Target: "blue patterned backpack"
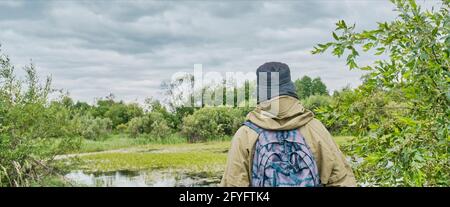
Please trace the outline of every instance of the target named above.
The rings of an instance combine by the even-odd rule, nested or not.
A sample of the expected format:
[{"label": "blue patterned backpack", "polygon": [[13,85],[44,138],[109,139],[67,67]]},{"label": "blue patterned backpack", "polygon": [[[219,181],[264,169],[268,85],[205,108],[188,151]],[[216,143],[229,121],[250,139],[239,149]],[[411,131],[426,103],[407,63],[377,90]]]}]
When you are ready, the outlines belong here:
[{"label": "blue patterned backpack", "polygon": [[253,157],[251,186],[258,187],[315,187],[320,186],[320,179],[317,166],[312,153],[306,143],[304,138],[298,129],[283,131],[274,131],[261,128],[251,122],[247,121],[243,124],[257,132],[258,136]]}]

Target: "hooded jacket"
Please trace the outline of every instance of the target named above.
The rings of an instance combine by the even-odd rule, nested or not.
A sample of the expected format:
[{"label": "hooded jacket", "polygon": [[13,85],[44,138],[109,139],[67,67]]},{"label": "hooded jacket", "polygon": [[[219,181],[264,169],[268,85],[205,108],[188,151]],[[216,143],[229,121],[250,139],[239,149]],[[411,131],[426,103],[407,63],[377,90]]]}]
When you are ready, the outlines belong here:
[{"label": "hooded jacket", "polygon": [[[314,114],[310,111],[305,109],[296,98],[288,96],[280,96],[261,103],[251,112],[247,115],[246,119],[262,128],[269,130],[283,130],[300,129],[300,131],[313,154],[318,167],[321,182],[323,186],[356,186],[356,181],[354,175],[350,166],[334,141],[331,135],[321,122],[314,118]],[[246,126],[241,126],[232,139],[231,147],[228,153],[227,164],[220,186],[229,187],[246,187],[250,186],[251,180],[251,169],[255,144],[259,135],[255,131]]]}]

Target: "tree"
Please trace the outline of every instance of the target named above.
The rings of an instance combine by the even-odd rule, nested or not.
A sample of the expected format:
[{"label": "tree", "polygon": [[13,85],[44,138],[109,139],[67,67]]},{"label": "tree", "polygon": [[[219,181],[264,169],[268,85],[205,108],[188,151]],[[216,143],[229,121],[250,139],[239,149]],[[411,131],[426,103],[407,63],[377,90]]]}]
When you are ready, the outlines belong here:
[{"label": "tree", "polygon": [[[44,82],[39,81],[37,73],[33,64],[25,67],[25,81],[19,80],[16,76],[15,69],[7,55],[0,54],[0,186],[29,186],[33,183],[41,181],[42,177],[46,175],[53,175],[59,170],[53,159],[55,155],[60,154],[75,149],[80,146],[79,140],[72,137],[68,129],[69,118],[70,118],[68,110],[64,107],[65,101],[60,99],[49,104],[48,95],[54,91],[51,87],[51,81],[50,77],[46,78]],[[53,142],[55,138],[59,138],[58,143]]]},{"label": "tree", "polygon": [[91,112],[94,117],[105,117],[105,115],[113,105],[115,101],[111,100],[98,99],[96,104],[97,105],[93,107],[92,112]]},{"label": "tree", "polygon": [[74,108],[77,112],[85,115],[85,114],[89,113],[90,109],[91,111],[92,106],[85,102],[77,101],[73,107],[74,107]]},{"label": "tree", "polygon": [[327,87],[326,86],[321,80],[319,77],[312,79],[308,76],[304,76],[300,79],[297,79],[294,83],[296,87],[297,93],[299,99],[305,99],[313,95],[328,95]]},{"label": "tree", "polygon": [[297,79],[295,82],[297,93],[297,94],[299,97],[299,99],[303,99],[308,97],[311,95],[312,79],[308,76],[304,76],[300,79]]},{"label": "tree", "polygon": [[141,107],[137,104],[127,104],[120,102],[112,104],[112,105],[105,114],[104,117],[108,118],[112,121],[113,127],[114,128],[121,124],[125,124],[129,122],[132,118],[137,117],[143,115],[143,111]]},{"label": "tree", "polygon": [[[347,64],[350,70],[357,69],[367,71],[368,75],[364,77],[365,82],[360,88],[363,99],[374,95],[374,91],[382,90],[389,96],[393,96],[404,104],[402,111],[408,113],[397,113],[400,109],[392,112],[390,117],[370,124],[370,129],[360,135],[348,149],[354,158],[362,158],[363,162],[356,166],[356,175],[360,181],[376,185],[428,186],[437,185],[449,186],[449,171],[450,167],[448,150],[450,114],[450,17],[449,13],[450,1],[443,0],[440,8],[425,11],[412,0],[393,0],[398,16],[394,21],[378,23],[378,27],[372,30],[356,31],[356,25],[349,25],[343,20],[336,23],[336,30],[332,34],[334,41],[317,45],[312,52],[314,54],[321,53],[331,48],[332,54],[340,57],[346,55]],[[357,63],[359,53],[357,48],[362,48],[363,52],[373,51],[377,55],[385,54],[387,58],[376,60],[373,64],[364,66]]]},{"label": "tree", "polygon": [[312,79],[311,90],[311,95],[328,95],[328,93],[326,85],[322,82],[320,77],[319,77]]},{"label": "tree", "polygon": [[73,108],[74,107],[74,103],[72,98],[71,98],[67,95],[65,95],[63,96],[61,101],[64,106],[65,107],[69,109]]}]

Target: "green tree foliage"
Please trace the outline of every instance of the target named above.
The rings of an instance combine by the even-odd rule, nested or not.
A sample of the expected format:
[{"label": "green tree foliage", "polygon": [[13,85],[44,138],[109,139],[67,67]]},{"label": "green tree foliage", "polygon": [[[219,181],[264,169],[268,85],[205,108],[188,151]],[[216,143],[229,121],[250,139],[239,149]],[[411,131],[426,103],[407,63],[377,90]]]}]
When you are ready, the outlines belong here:
[{"label": "green tree foliage", "polygon": [[[394,185],[411,186],[418,186],[449,185],[449,155],[448,151],[450,114],[450,75],[449,71],[450,63],[450,19],[449,10],[450,4],[449,0],[443,0],[440,7],[432,10],[423,11],[414,1],[394,0],[398,17],[392,22],[379,23],[377,28],[360,32],[355,31],[355,25],[348,25],[343,21],[339,21],[333,35],[335,41],[324,44],[319,44],[312,53],[321,53],[331,48],[333,54],[339,57],[346,55],[348,68],[366,70],[368,74],[360,93],[358,99],[376,99],[377,91],[384,91],[385,95],[393,97],[404,105],[407,109],[407,113],[401,113],[393,112],[388,116],[376,122],[372,120],[368,129],[347,149],[355,157],[364,159],[356,168],[356,175],[360,181],[369,184],[390,186]],[[357,60],[359,53],[357,48],[361,48],[365,52],[374,51],[375,55],[385,55],[388,57],[375,61],[372,65],[364,66],[358,65]],[[352,120],[357,126],[364,120]],[[361,106],[368,108],[366,104]]]},{"label": "green tree foliage", "polygon": [[127,129],[130,136],[135,138],[136,137],[141,134],[145,133],[148,120],[147,118],[139,117],[135,117],[127,123]]},{"label": "green tree foliage", "polygon": [[182,117],[183,117],[188,114],[192,114],[194,110],[194,108],[181,106],[175,108],[174,111],[170,112],[159,100],[156,100],[152,98],[147,98],[145,101],[145,106],[149,112],[151,112],[160,113],[167,124],[171,129],[178,130],[182,121]]},{"label": "green tree foliage", "polygon": [[172,111],[172,115],[170,118],[170,127],[174,129],[180,131],[182,127],[183,118],[192,114],[195,112],[195,108],[191,107],[182,107],[184,106],[175,108],[173,112]]},{"label": "green tree foliage", "polygon": [[97,100],[96,106],[92,108],[91,114],[95,117],[105,117],[105,115],[109,110],[115,103],[116,102],[112,99],[110,99],[114,96],[111,94],[110,95],[105,101],[105,99],[101,99]]},{"label": "green tree foliage", "polygon": [[148,138],[156,138],[161,139],[168,136],[172,134],[172,130],[169,126],[167,121],[164,116],[161,112],[155,112],[151,112],[143,116],[133,118],[128,124],[128,132],[131,137],[137,137],[140,135],[144,135]]},{"label": "green tree foliage", "polygon": [[148,111],[144,114],[140,116],[135,117],[128,122],[128,126],[127,131],[131,137],[137,137],[143,135],[148,138],[162,139],[168,136],[173,133],[173,129],[176,129],[176,119],[175,121],[176,114],[168,112],[167,110],[159,101],[152,98],[145,99],[145,104]]},{"label": "green tree foliage", "polygon": [[391,120],[393,115],[398,114],[403,114],[408,112],[407,108],[401,101],[400,97],[392,92],[389,93],[385,91],[379,90],[373,91],[369,94],[364,90],[364,86],[361,86],[355,89],[345,88],[343,90],[335,92],[328,103],[320,106],[314,109],[317,118],[322,121],[333,134],[360,136],[366,135],[371,128],[375,126],[374,123],[390,124],[387,120]]},{"label": "green tree foliage", "polygon": [[107,112],[104,115],[104,117],[109,118],[112,122],[113,127],[115,128],[119,125],[128,123],[132,118],[140,116],[143,114],[143,110],[139,105],[134,103],[128,104],[126,104],[122,102],[114,102],[109,108]]},{"label": "green tree foliage", "polygon": [[73,107],[75,112],[78,113],[85,115],[87,115],[92,110],[92,106],[84,102],[77,101],[74,105]]},{"label": "green tree foliage", "polygon": [[[42,179],[44,175],[55,173],[57,169],[54,168],[53,156],[71,150],[79,146],[79,140],[73,139],[69,129],[70,113],[65,106],[66,102],[62,99],[48,103],[48,95],[53,91],[51,88],[51,79],[47,78],[43,84],[39,81],[34,65],[24,67],[25,73],[25,80],[17,79],[14,67],[7,56],[0,54],[0,186],[29,186],[33,182],[38,182]],[[59,142],[55,142],[55,138],[58,138]]]},{"label": "green tree foliage", "polygon": [[301,101],[304,107],[315,112],[318,108],[323,107],[329,106],[330,105],[332,101],[332,97],[331,97],[327,95],[313,95]]},{"label": "green tree foliage", "polygon": [[127,104],[122,101],[114,101],[115,98],[113,94],[111,94],[106,97],[98,100],[97,101],[95,106],[90,106],[89,104],[82,102],[77,102],[74,106],[78,113],[85,115],[91,115],[97,118],[108,118],[112,123],[112,128],[115,129],[120,125],[127,124],[132,118],[142,116],[144,112],[142,107],[135,103],[131,103]]},{"label": "green tree foliage", "polygon": [[223,107],[207,107],[196,111],[191,115],[188,116],[183,119],[182,134],[188,137],[189,142],[194,142],[210,140],[215,140],[220,139],[227,135],[229,136],[234,134],[244,121],[244,117],[241,110],[237,108]]},{"label": "green tree foliage", "polygon": [[300,79],[295,80],[295,84],[297,92],[299,99],[303,99],[309,97],[312,93],[311,94],[312,83],[312,79],[308,76],[304,76]]},{"label": "green tree foliage", "polygon": [[103,118],[97,117],[95,118],[89,115],[83,115],[77,114],[71,119],[70,124],[71,129],[75,135],[80,136],[86,139],[97,140],[103,139],[107,137],[111,133],[112,129],[113,123],[109,118]]},{"label": "green tree foliage", "polygon": [[326,86],[322,81],[320,77],[319,77],[312,79],[311,90],[311,95],[328,95],[327,87]]},{"label": "green tree foliage", "polygon": [[299,99],[305,99],[313,95],[328,95],[327,87],[326,86],[321,80],[319,77],[312,79],[308,76],[304,76],[300,79],[297,79],[294,83],[296,87],[297,93]]}]

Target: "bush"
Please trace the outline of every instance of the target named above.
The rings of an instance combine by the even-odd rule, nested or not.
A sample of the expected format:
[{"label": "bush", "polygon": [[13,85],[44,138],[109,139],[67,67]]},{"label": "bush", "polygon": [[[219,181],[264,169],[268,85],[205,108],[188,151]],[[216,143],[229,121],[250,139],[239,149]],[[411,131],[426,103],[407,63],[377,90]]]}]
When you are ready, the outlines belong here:
[{"label": "bush", "polygon": [[117,132],[120,133],[125,133],[126,132],[128,128],[127,124],[119,124],[116,128]]},{"label": "bush", "polygon": [[174,109],[173,113],[170,114],[173,116],[169,116],[170,118],[170,123],[169,121],[171,128],[172,128],[179,131],[182,129],[183,118],[190,115],[194,113],[195,109],[196,108],[181,106],[183,107],[178,107]]},{"label": "bush", "polygon": [[331,104],[332,100],[332,99],[330,96],[326,95],[312,95],[302,101],[303,106],[308,109],[314,111],[319,108],[322,107],[328,106]]},{"label": "bush", "polygon": [[135,104],[127,104],[119,102],[117,103],[114,102],[109,108],[109,110],[103,116],[109,118],[112,122],[112,127],[116,129],[118,125],[128,123],[132,118],[141,116],[143,114],[143,110],[142,109],[139,105]]},{"label": "bush", "polygon": [[25,67],[25,80],[18,80],[16,77],[14,67],[7,56],[0,54],[0,186],[30,186],[32,183],[40,181],[45,175],[53,175],[60,170],[54,161],[54,156],[72,149],[76,149],[80,144],[78,139],[73,139],[67,124],[69,122],[70,114],[64,106],[63,101],[59,99],[50,104],[48,101],[48,96],[52,91],[50,78],[47,78],[44,84],[39,81],[33,64]]},{"label": "bush", "polygon": [[86,115],[76,115],[71,121],[72,130],[73,130],[76,135],[81,136],[87,139],[96,140],[98,140],[104,138],[110,133],[111,133],[112,127],[112,121],[108,118],[93,118],[92,116]]},{"label": "bush", "polygon": [[144,129],[145,123],[149,122],[146,120],[144,120],[148,118],[146,117],[136,117],[132,119],[128,122],[127,127],[127,132],[128,132],[130,136],[135,138],[139,135],[144,133]]},{"label": "bush", "polygon": [[208,140],[220,139],[228,135],[233,135],[235,132],[241,125],[245,118],[242,114],[243,112],[239,109],[223,107],[216,107],[212,108],[208,107],[207,108],[203,108],[186,117],[183,119],[182,134],[188,137],[189,142],[205,141]]},{"label": "bush", "polygon": [[147,135],[148,137],[159,138],[163,138],[169,136],[172,132],[171,128],[169,127],[167,122],[165,119],[163,114],[159,112],[151,112],[141,117],[136,117],[131,120],[128,124],[128,132],[131,137],[137,137],[140,135]]},{"label": "bush", "polygon": [[373,91],[370,94],[363,91],[363,86],[353,90],[348,88],[335,93],[332,98],[330,103],[319,107],[314,110],[316,117],[334,134],[357,136],[367,134],[371,129],[375,123],[389,124],[386,120],[392,119],[393,115],[403,114],[407,113],[404,108],[402,103],[398,103],[402,98],[393,98],[398,96],[393,92],[386,92],[381,90]]},{"label": "bush", "polygon": [[166,119],[165,118],[164,114],[157,112],[152,112],[148,114],[149,121],[148,126],[149,127],[148,132],[151,135],[157,138],[163,138],[170,135],[172,132],[171,133],[171,128],[169,127]]}]

